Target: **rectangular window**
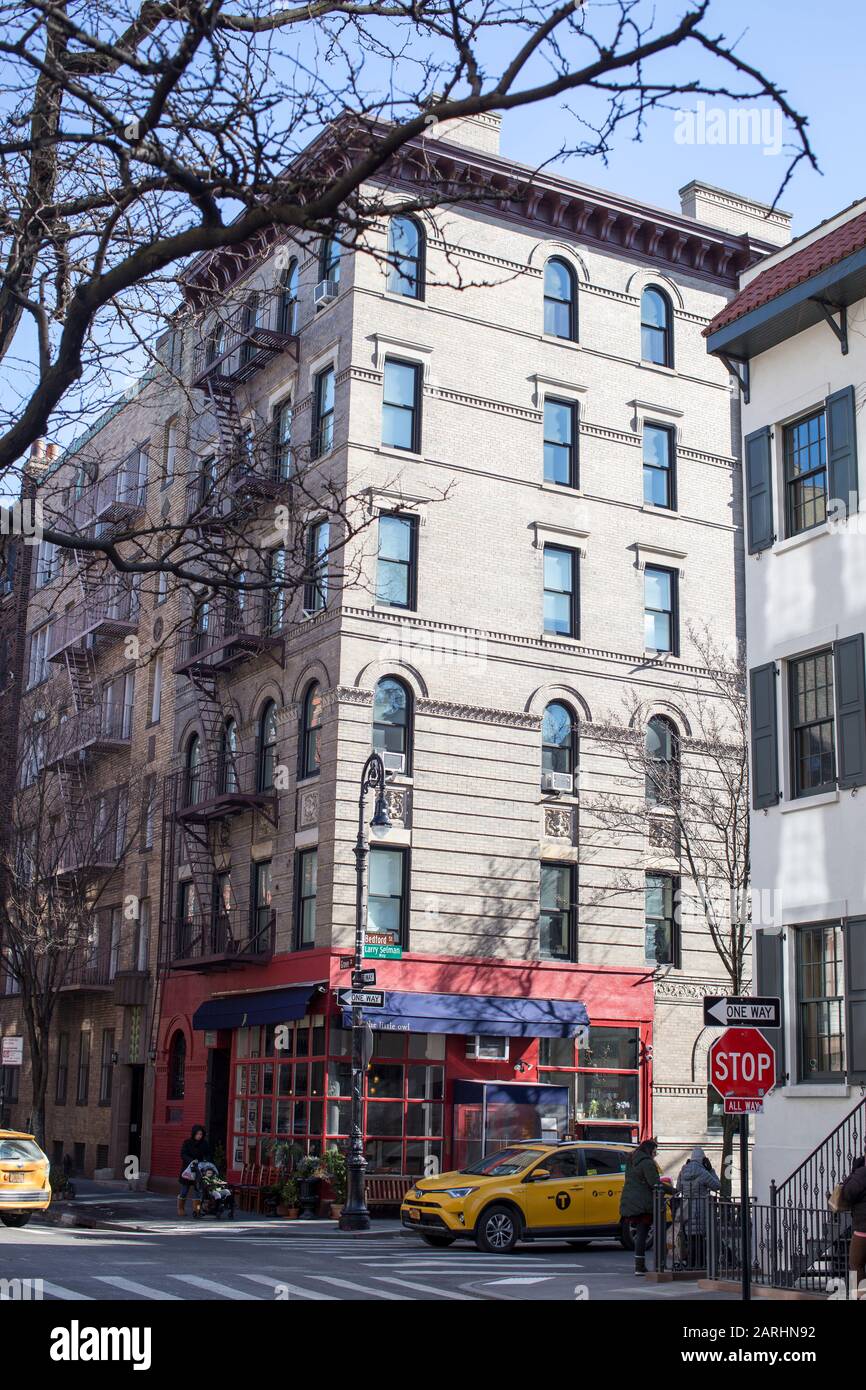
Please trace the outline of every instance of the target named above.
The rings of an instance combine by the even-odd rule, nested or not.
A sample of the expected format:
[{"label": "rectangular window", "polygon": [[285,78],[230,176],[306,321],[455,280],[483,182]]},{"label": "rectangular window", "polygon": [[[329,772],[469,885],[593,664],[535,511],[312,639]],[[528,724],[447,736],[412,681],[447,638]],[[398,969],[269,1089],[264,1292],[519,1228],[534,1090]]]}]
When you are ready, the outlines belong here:
[{"label": "rectangular window", "polygon": [[372,846],[369,859],[368,902],[368,933],[376,933],[395,945],[407,946],[408,908],[408,853],[404,848],[394,849]]},{"label": "rectangular window", "polygon": [[113,1069],[113,1055],[115,1047],[115,1033],[113,1029],[104,1029],[102,1033],[102,1044],[100,1070],[99,1103],[103,1105],[110,1104],[112,1097]]},{"label": "rectangular window", "polygon": [[828,487],[825,412],[821,410],[784,428],[784,455],[787,534],[793,536],[821,524],[826,520]]},{"label": "rectangular window", "polygon": [[272,635],[278,635],[282,630],[285,618],[287,593],[286,582],[286,551],[281,547],[270,552],[268,558],[268,572],[269,588],[266,592],[266,633]]},{"label": "rectangular window", "polygon": [[798,797],[810,795],[836,786],[834,739],[835,722],[833,656],[832,650],[828,649],[788,662],[791,731],[793,796]]},{"label": "rectangular window", "polygon": [[60,571],[60,552],[53,543],[44,540],[40,543],[37,555],[35,587],[40,588],[53,580]]},{"label": "rectangular window", "polygon": [[296,950],[315,946],[317,878],[317,864],[318,852],[316,848],[298,852],[297,864]]},{"label": "rectangular window", "polygon": [[55,1102],[59,1105],[65,1105],[67,1100],[69,1068],[69,1032],[60,1032],[58,1039],[57,1068],[56,1077]]},{"label": "rectangular window", "polygon": [[643,424],[643,494],[645,503],[671,510],[676,508],[675,485],[675,462],[674,431],[669,427],[652,424]]},{"label": "rectangular window", "polygon": [[50,624],[48,623],[31,633],[30,640],[28,675],[28,688],[34,687],[47,679],[48,675],[48,666],[47,655]]},{"label": "rectangular window", "polygon": [[409,609],[416,608],[416,594],[417,518],[394,513],[380,516],[378,531],[378,549],[376,601],[381,604]]},{"label": "rectangular window", "polygon": [[677,575],[674,570],[647,565],[644,574],[645,620],[645,646],[647,650],[678,654]]},{"label": "rectangular window", "polygon": [[466,1040],[466,1057],[478,1060],[507,1061],[509,1057],[510,1040],[509,1036],[487,1035],[469,1035]]},{"label": "rectangular window", "polygon": [[577,552],[556,546],[545,545],[543,553],[544,579],[544,591],[543,608],[545,633],[578,637],[577,568]]},{"label": "rectangular window", "polygon": [[680,941],[675,909],[678,904],[678,879],[671,875],[650,873],[645,875],[645,959],[657,966],[668,965],[679,967],[681,962]]},{"label": "rectangular window", "polygon": [[576,430],[577,410],[574,404],[546,397],[544,401],[544,481],[568,487],[578,487],[577,464]]},{"label": "rectangular window", "polygon": [[143,793],[141,835],[141,849],[146,851],[153,848],[156,804],[156,778],[152,773],[144,779]]},{"label": "rectangular window", "polygon": [[136,971],[146,972],[148,968],[149,952],[150,912],[150,898],[144,898],[140,902],[138,919],[134,938],[133,967]]},{"label": "rectangular window", "polygon": [[253,916],[251,926],[251,949],[255,952],[267,952],[270,944],[270,932],[272,913],[271,861],[264,861],[253,864]]},{"label": "rectangular window", "polygon": [[293,412],[291,398],[274,405],[272,418],[273,438],[274,476],[276,481],[285,482],[290,478],[292,470],[292,430]]},{"label": "rectangular window", "polygon": [[16,1105],[19,1101],[19,1085],[21,1066],[8,1066],[0,1068],[0,1090],[4,1097],[4,1104],[9,1105]]},{"label": "rectangular window", "polygon": [[314,613],[322,610],[327,606],[328,588],[328,564],[327,557],[330,544],[330,522],[320,521],[308,527],[306,565],[307,576],[304,588],[304,610],[308,613]]},{"label": "rectangular window", "polygon": [[114,906],[110,910],[109,947],[109,979],[114,980],[119,966],[122,920],[122,910],[120,906]]},{"label": "rectangular window", "polygon": [[382,442],[385,446],[418,453],[420,449],[420,410],[422,369],[419,365],[386,358],[384,369],[383,413],[382,424]]},{"label": "rectangular window", "polygon": [[79,1037],[78,1064],[76,1099],[78,1105],[86,1105],[89,1097],[89,1083],[91,1038],[89,1030],[81,1030]]},{"label": "rectangular window", "polygon": [[159,653],[154,657],[152,673],[151,696],[149,719],[149,724],[155,724],[159,722],[161,717],[161,702],[163,678],[163,654]]},{"label": "rectangular window", "polygon": [[165,435],[164,460],[163,486],[169,486],[174,479],[177,463],[178,422],[175,418],[167,424]]},{"label": "rectangular window", "polygon": [[314,388],[313,436],[311,443],[311,454],[314,459],[328,453],[333,448],[334,440],[335,394],[335,370],[333,365],[316,374]]},{"label": "rectangular window", "polygon": [[799,1081],[842,1080],[845,1069],[845,1011],[844,988],[843,935],[841,924],[798,929],[797,934],[798,1019]]},{"label": "rectangular window", "polygon": [[541,862],[540,872],[539,954],[542,959],[557,960],[573,960],[575,956],[575,865]]}]

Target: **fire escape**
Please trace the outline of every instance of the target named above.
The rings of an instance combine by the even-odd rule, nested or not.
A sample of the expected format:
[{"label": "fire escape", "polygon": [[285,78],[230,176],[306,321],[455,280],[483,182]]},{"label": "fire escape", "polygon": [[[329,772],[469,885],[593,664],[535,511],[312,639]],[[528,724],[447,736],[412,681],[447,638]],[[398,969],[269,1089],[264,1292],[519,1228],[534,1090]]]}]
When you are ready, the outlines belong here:
[{"label": "fire escape", "polygon": [[[168,925],[169,938],[162,951],[169,968],[203,970],[266,962],[273,952],[274,924],[272,913],[265,929],[256,928],[252,909],[246,919],[221,858],[231,819],[252,812],[277,825],[277,796],[272,786],[262,787],[258,754],[239,749],[225,688],[240,665],[265,654],[283,669],[284,639],[267,594],[261,590],[220,592],[201,603],[193,617],[179,629],[175,673],[188,677],[193,690],[201,736],[194,764],[186,762],[167,777],[164,805],[162,921]],[[214,324],[195,350],[192,387],[201,392],[217,426],[215,454],[186,486],[185,521],[190,531],[199,531],[217,549],[221,530],[230,526],[235,535],[263,500],[276,498],[288,480],[268,429],[257,436],[244,429],[236,392],[279,353],[297,354],[297,338],[281,327],[287,309],[281,293],[252,293],[243,306]],[[180,879],[180,865],[187,865],[189,878]]]}]

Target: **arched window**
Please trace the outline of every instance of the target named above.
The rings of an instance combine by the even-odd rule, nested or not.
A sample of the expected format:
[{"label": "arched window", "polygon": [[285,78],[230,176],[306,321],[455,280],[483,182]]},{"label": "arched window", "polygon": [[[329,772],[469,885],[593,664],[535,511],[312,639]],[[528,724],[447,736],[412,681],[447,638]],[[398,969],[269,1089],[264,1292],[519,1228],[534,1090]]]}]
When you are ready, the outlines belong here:
[{"label": "arched window", "polygon": [[402,682],[392,677],[386,677],[379,681],[375,689],[373,709],[373,749],[382,756],[387,771],[406,773],[409,769],[411,700],[409,692]]},{"label": "arched window", "polygon": [[553,258],[546,263],[544,273],[544,334],[572,341],[577,338],[576,280],[572,269],[563,259]]},{"label": "arched window", "polygon": [[234,718],[229,718],[224,725],[221,742],[220,755],[219,781],[221,794],[230,794],[237,793],[239,789],[238,768],[238,755],[239,749],[237,724]]},{"label": "arched window", "polygon": [[297,259],[292,259],[282,277],[281,286],[280,309],[280,332],[291,336],[297,333],[298,323],[298,305],[299,271]]},{"label": "arched window", "polygon": [[315,681],[309,687],[303,702],[300,753],[300,778],[316,776],[320,770],[320,745],[322,702],[321,686]]},{"label": "arched window", "polygon": [[195,805],[200,798],[202,750],[200,736],[194,732],[189,739],[187,746],[185,763],[186,775],[186,805]]},{"label": "arched window", "polygon": [[[542,721],[542,774],[552,774],[573,778],[577,765],[577,722],[570,708],[561,702],[553,702],[546,707]],[[556,789],[566,790],[565,786]]]},{"label": "arched window", "polygon": [[334,237],[324,238],[321,244],[319,266],[319,281],[331,280],[338,285],[340,280],[340,246]]},{"label": "arched window", "polygon": [[397,216],[390,219],[388,245],[388,290],[393,293],[417,299],[423,298],[424,282],[423,266],[424,252],[424,238],[422,228],[414,218],[406,216]]},{"label": "arched window", "polygon": [[645,792],[647,804],[652,806],[673,804],[677,800],[679,789],[679,736],[673,723],[664,716],[658,715],[652,717],[648,723],[645,738],[645,746],[647,765],[645,780]]},{"label": "arched window", "polygon": [[168,1082],[168,1099],[176,1101],[185,1099],[185,1089],[186,1041],[183,1032],[178,1029],[174,1034],[171,1041],[169,1051]]},{"label": "arched window", "polygon": [[641,356],[643,361],[669,367],[673,365],[672,311],[670,300],[666,294],[658,288],[651,286],[644,289],[641,299]]},{"label": "arched window", "polygon": [[277,734],[277,707],[275,702],[271,700],[264,705],[259,722],[259,744],[258,791],[264,792],[272,790],[274,786]]}]

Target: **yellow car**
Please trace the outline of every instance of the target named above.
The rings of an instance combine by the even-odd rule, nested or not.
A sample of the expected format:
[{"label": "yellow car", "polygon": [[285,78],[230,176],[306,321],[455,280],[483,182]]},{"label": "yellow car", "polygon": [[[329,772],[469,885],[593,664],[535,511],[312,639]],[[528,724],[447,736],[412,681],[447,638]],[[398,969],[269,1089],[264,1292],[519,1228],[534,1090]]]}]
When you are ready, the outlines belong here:
[{"label": "yellow car", "polygon": [[6,1227],[22,1227],[28,1222],[33,1211],[45,1210],[51,1202],[51,1189],[49,1181],[49,1160],[32,1135],[8,1130],[0,1129],[0,1220]]},{"label": "yellow car", "polygon": [[485,1252],[507,1254],[519,1240],[564,1239],[581,1249],[595,1238],[618,1238],[628,1249],[632,1243],[628,1222],[621,1222],[619,1210],[624,1173],[632,1146],[586,1142],[545,1143],[541,1141],[515,1144],[491,1154],[466,1169],[419,1180],[407,1194],[401,1208],[401,1226],[416,1231],[429,1246],[444,1247],[461,1238],[472,1238]]}]

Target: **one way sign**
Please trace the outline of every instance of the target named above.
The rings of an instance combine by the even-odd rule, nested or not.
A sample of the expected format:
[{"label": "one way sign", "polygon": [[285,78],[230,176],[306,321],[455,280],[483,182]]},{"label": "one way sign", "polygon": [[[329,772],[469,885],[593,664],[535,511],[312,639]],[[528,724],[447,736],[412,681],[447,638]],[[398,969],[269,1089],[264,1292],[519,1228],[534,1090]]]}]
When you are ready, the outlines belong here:
[{"label": "one way sign", "polygon": [[775,997],[717,996],[705,996],[704,1001],[704,1026],[739,1026],[749,1025],[770,1028],[780,1028],[781,1000]]}]

